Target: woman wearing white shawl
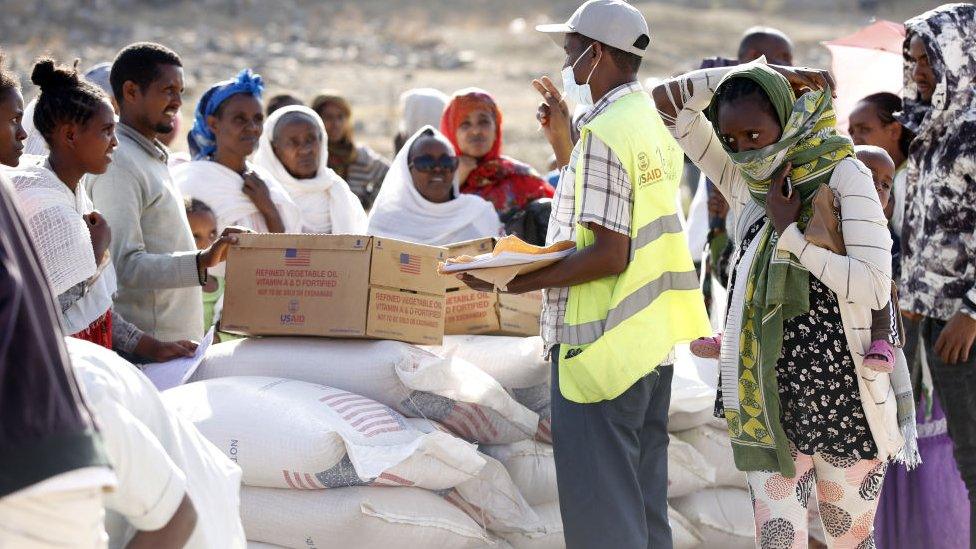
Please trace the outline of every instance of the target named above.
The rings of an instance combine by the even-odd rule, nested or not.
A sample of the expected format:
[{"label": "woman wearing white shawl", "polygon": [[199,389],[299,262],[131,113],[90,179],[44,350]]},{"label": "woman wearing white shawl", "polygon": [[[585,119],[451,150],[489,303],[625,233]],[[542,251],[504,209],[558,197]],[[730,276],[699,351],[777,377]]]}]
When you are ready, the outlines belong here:
[{"label": "woman wearing white shawl", "polygon": [[174,182],[183,193],[206,203],[215,212],[219,232],[231,225],[243,226],[256,232],[299,232],[301,228],[301,212],[281,185],[269,174],[246,160],[256,147],[261,134],[264,116],[260,99],[263,88],[262,78],[245,68],[233,79],[213,85],[201,98],[195,111],[194,124],[188,136],[193,161],[173,166],[171,172]]},{"label": "woman wearing white shawl", "polygon": [[289,106],[275,110],[266,121],[254,160],[255,165],[266,172],[276,181],[281,184],[301,211],[301,231],[308,233],[339,234],[364,234],[367,226],[366,214],[358,198],[350,189],[346,182],[327,166],[328,158],[326,130],[320,117],[310,108],[303,106]]},{"label": "woman wearing white shawl", "polygon": [[445,136],[430,126],[426,126],[409,138],[396,156],[386,176],[369,217],[369,234],[429,245],[444,245],[477,238],[503,236],[502,226],[492,204],[475,195],[457,194],[453,187],[454,174],[457,168],[457,160],[452,146]]}]

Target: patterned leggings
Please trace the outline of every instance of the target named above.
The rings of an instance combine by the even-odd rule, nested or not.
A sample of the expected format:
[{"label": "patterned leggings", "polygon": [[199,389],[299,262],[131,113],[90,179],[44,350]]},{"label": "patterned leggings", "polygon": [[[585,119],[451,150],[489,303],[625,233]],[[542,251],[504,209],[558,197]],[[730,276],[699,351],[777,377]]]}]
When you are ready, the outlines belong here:
[{"label": "patterned leggings", "polygon": [[887,463],[876,460],[859,460],[818,454],[811,456],[793,451],[797,474],[794,478],[787,478],[778,473],[764,472],[748,472],[748,480],[755,514],[757,547],[761,549],[806,549],[808,541],[808,502],[815,485],[817,490],[817,500],[828,544],[831,549],[875,549],[873,525]]}]

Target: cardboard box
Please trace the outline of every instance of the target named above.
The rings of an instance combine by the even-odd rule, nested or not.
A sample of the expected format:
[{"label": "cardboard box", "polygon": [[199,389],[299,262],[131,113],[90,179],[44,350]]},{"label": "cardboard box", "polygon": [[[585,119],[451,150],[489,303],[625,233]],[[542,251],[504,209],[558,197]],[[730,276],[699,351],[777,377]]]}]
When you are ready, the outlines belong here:
[{"label": "cardboard box", "polygon": [[229,252],[226,267],[226,287],[221,325],[223,330],[246,335],[295,335],[387,339],[432,345],[440,344],[444,331],[445,292],[443,279],[436,271],[437,263],[447,257],[447,249],[375,237],[350,235],[243,234]]},{"label": "cardboard box", "polygon": [[[487,334],[529,336],[538,335],[542,303],[542,291],[519,295],[483,292],[473,290],[462,284],[452,275],[444,275],[446,296],[445,323],[445,335]],[[448,245],[447,257],[456,257],[462,255],[478,255],[490,252],[494,247],[496,240],[492,238],[484,238]]]},{"label": "cardboard box", "polygon": [[499,294],[498,300],[499,318],[499,334],[506,335],[538,336],[540,332],[540,321],[543,299],[542,290],[519,295],[511,294]]},{"label": "cardboard box", "polygon": [[[447,252],[445,257],[450,258],[464,255],[475,256],[491,252],[495,246],[496,238],[487,237],[446,245]],[[453,275],[442,275],[446,291],[455,290],[459,288],[467,288]]]},{"label": "cardboard box", "polygon": [[495,293],[477,291],[465,287],[448,290],[446,294],[445,323],[445,335],[484,334],[491,333],[499,330],[499,324],[497,312],[497,297]]}]

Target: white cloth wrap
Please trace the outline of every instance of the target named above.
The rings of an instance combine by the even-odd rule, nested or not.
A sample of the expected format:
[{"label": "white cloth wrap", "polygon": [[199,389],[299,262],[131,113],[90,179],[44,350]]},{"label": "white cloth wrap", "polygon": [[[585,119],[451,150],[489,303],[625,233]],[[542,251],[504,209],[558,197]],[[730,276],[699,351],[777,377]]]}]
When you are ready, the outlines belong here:
[{"label": "white cloth wrap", "polygon": [[13,182],[21,208],[49,281],[56,296],[96,274],[96,266],[90,232],[82,216],[93,211],[93,206],[82,184],[78,184],[74,193],[45,165],[29,165],[10,170],[8,174]]},{"label": "white cloth wrap", "polygon": [[[310,108],[303,106],[290,106],[275,111],[266,121],[253,164],[271,175],[291,197],[301,212],[301,231],[309,233],[349,234],[364,234],[367,227],[367,217],[360,201],[341,177],[327,166],[328,159],[327,134],[320,117]],[[302,113],[315,123],[321,133],[322,140],[319,167],[314,178],[298,179],[292,176],[277,157],[272,146],[275,128],[282,117],[292,113]]]},{"label": "white cloth wrap", "polygon": [[99,270],[96,266],[90,232],[82,216],[92,212],[94,208],[82,182],[78,184],[74,193],[59,179],[46,162],[40,163],[30,159],[16,169],[10,171],[19,202],[41,261],[55,294],[59,295],[82,282],[88,281],[84,295],[62,314],[65,333],[72,334],[82,331],[111,308],[117,287],[114,265],[110,262]]},{"label": "white cloth wrap", "polygon": [[[218,232],[231,225],[240,225],[257,232],[268,232],[268,227],[263,217],[253,202],[243,191],[244,180],[240,174],[216,162],[208,160],[200,160],[179,164],[170,168],[174,183],[183,195],[197,199],[207,204],[213,211],[217,220]],[[255,172],[264,182],[268,188],[271,199],[277,209],[285,228],[285,232],[298,233],[301,229],[301,212],[282,186],[270,173],[248,162],[247,167]]]},{"label": "white cloth wrap", "polygon": [[369,217],[369,234],[429,245],[444,245],[477,238],[501,236],[502,226],[492,204],[477,195],[461,194],[444,203],[433,203],[424,198],[414,185],[408,164],[409,152],[414,142],[423,131],[429,129],[449,143],[437,130],[430,126],[426,126],[410,137],[396,156],[384,180]]}]

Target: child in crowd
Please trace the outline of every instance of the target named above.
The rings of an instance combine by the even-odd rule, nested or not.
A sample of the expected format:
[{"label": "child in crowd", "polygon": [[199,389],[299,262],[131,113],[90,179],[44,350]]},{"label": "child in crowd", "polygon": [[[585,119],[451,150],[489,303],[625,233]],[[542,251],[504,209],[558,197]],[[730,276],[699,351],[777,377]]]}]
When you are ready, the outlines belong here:
[{"label": "child in crowd", "polygon": [[[184,198],[187,218],[198,250],[207,250],[218,237],[217,222],[215,214],[207,204],[200,200],[189,197]],[[210,274],[203,288],[204,326],[206,331],[214,325],[217,318],[215,314],[223,297],[225,284],[224,278]],[[234,335],[218,332],[214,334],[214,343],[236,339]]]},{"label": "child in crowd", "polygon": [[[871,345],[865,356],[864,365],[872,370],[888,373],[893,371],[895,358],[894,347],[902,347],[902,329],[898,310],[896,290],[893,284],[891,301],[883,308],[872,312]],[[874,182],[883,210],[887,212],[896,167],[888,153],[883,148],[867,145],[862,145],[855,148],[857,158],[871,170]],[[704,358],[718,358],[721,347],[721,333],[711,337],[698,339],[691,343],[690,350],[694,355]]]},{"label": "child in crowd", "polygon": [[[896,291],[893,284],[891,300],[884,308],[872,312],[871,338],[872,343],[864,360],[864,365],[873,370],[883,372],[891,372],[894,367],[894,347],[901,347],[903,342],[901,324]],[[869,145],[860,145],[855,148],[857,158],[871,170],[875,186],[883,209],[886,213],[890,211],[888,207],[896,167],[891,157],[883,148]]]}]

